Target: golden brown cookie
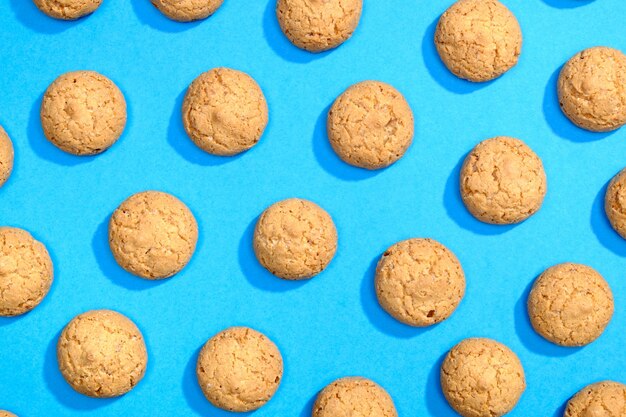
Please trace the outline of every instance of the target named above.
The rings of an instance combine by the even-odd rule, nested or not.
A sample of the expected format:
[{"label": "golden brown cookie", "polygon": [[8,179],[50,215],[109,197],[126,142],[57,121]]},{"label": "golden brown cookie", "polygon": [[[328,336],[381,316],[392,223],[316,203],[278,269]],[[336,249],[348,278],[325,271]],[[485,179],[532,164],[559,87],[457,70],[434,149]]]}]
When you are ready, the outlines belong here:
[{"label": "golden brown cookie", "polygon": [[302,199],[292,198],[275,203],[263,212],[256,225],[253,240],[253,245],[256,256],[260,263],[274,275],[284,279],[293,280],[298,280],[311,278],[325,269],[334,257],[337,247],[337,231],[330,215],[315,203]]},{"label": "golden brown cookie", "polygon": [[395,244],[386,250],[378,263],[376,271],[375,286],[379,303],[387,312],[398,320],[408,325],[422,327],[438,323],[449,317],[459,305],[465,293],[465,277],[460,263],[454,254],[442,244],[432,239],[410,239]]},{"label": "golden brown cookie", "polygon": [[259,86],[253,78],[243,72],[225,68],[216,68],[202,74],[194,80],[187,90],[182,108],[183,123],[187,133],[197,146],[209,153],[222,156],[231,156],[246,151],[255,145],[260,139],[268,123],[268,109],[265,97]]},{"label": "golden brown cookie", "polygon": [[8,411],[4,410],[0,410],[0,417],[17,417],[16,415]]},{"label": "golden brown cookie", "polygon": [[7,181],[10,176],[13,169],[14,159],[14,151],[13,147],[12,142],[7,134],[4,129],[0,125],[0,188]]},{"label": "golden brown cookie", "polygon": [[626,385],[617,382],[609,381],[604,381],[598,383],[592,384],[584,388],[569,400],[563,417],[622,417],[626,416]]},{"label": "golden brown cookie", "polygon": [[36,6],[44,13],[53,18],[67,20],[74,20],[92,13],[101,5],[102,0],[33,0]]},{"label": "golden brown cookie", "polygon": [[364,0],[277,0],[276,12],[279,24],[286,37],[297,47],[312,52],[322,52],[337,47],[351,37],[359,24]]},{"label": "golden brown cookie", "polygon": [[397,417],[397,412],[392,399],[388,393],[380,386],[374,382],[368,379],[360,377],[345,377],[337,380],[328,385],[319,393],[313,406],[312,417],[360,416],[375,417]]},{"label": "golden brown cookie", "polygon": [[110,80],[104,76],[94,71],[78,71],[64,74],[59,77],[49,86],[44,95],[41,107],[41,120],[44,133],[48,140],[58,147],[66,152],[77,155],[93,155],[103,152],[115,143],[119,138],[124,130],[127,118],[125,99],[118,87]]},{"label": "golden brown cookie", "polygon": [[400,92],[388,84],[376,81],[364,81],[350,87],[336,99],[329,112],[327,122],[327,131],[330,142],[337,155],[348,164],[368,169],[379,169],[391,165],[402,157],[409,147],[412,141],[414,133],[414,119],[410,106]]},{"label": "golden brown cookie", "polygon": [[605,196],[605,211],[612,227],[619,235],[626,239],[626,169],[624,169],[615,176],[610,182],[607,188]]},{"label": "golden brown cookie", "polygon": [[268,402],[278,389],[283,373],[283,362],[281,354],[275,344],[262,333],[247,327],[233,327],[225,330],[212,337],[204,346],[199,355],[197,365],[197,373],[198,381],[205,396],[216,407],[229,411],[244,412],[258,409]]},{"label": "golden brown cookie", "polygon": [[565,115],[575,124],[584,129],[596,132],[605,132],[614,130],[626,124],[626,55],[616,49],[605,47],[595,47],[581,51],[573,57],[565,64],[560,73],[557,87],[560,106]]},{"label": "golden brown cookie", "polygon": [[25,230],[9,227],[0,227],[0,316],[15,316],[23,314],[35,308],[49,292],[53,279],[53,265],[46,247],[40,242],[36,240]]},{"label": "golden brown cookie", "polygon": [[443,13],[438,23],[435,34],[435,44],[438,52],[443,62],[454,75],[475,82],[483,82],[497,78],[517,64],[522,47],[522,33],[517,19],[509,9],[497,0],[459,0]]},{"label": "golden brown cookie", "polygon": [[134,323],[122,314],[109,310],[92,310],[77,316],[71,320],[61,333],[57,346],[57,356],[60,371],[70,386],[78,392],[91,397],[108,398],[123,395],[135,387],[144,376],[148,360],[146,347],[141,333]]},{"label": "golden brown cookie", "polygon": [[185,204],[175,197],[167,193],[155,191],[146,191],[132,195],[117,208],[111,217],[109,224],[109,241],[112,252],[119,265],[131,273],[146,279],[162,279],[170,277],[182,270],[190,260],[195,250],[198,237],[198,226],[195,218]]},{"label": "golden brown cookie", "polygon": [[224,0],[151,0],[154,6],[161,11],[164,15],[173,20],[183,22],[189,22],[204,19],[212,15],[222,4]]},{"label": "golden brown cookie", "polygon": [[584,346],[596,340],[602,333],[610,321],[614,311],[614,304],[612,292],[608,284],[600,274],[592,268],[584,265],[569,263],[564,263],[552,267],[543,272],[535,282],[528,298],[528,311],[531,322],[535,330],[546,339],[554,343],[564,346]]},{"label": "golden brown cookie", "polygon": [[477,338],[470,338],[462,341],[449,351],[441,367],[441,384],[444,395],[451,407],[464,417],[499,417],[511,411],[517,404],[526,387],[524,372],[522,365],[517,356],[508,347],[491,339]]},{"label": "golden brown cookie", "polygon": [[508,137],[496,137],[481,142],[469,153],[464,162],[460,174],[460,189],[463,202],[472,215],[483,222],[495,224],[509,224],[518,223],[526,219],[538,211],[542,204],[547,190],[547,180],[541,159],[522,141]]}]

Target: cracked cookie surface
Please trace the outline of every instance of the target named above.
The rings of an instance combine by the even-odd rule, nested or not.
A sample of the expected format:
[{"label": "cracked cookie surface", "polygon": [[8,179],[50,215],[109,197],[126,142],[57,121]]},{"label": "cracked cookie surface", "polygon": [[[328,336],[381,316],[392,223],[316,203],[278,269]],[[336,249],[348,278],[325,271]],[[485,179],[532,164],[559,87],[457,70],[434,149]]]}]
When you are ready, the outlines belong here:
[{"label": "cracked cookie surface", "polygon": [[5,184],[12,172],[14,163],[14,151],[12,142],[5,130],[0,125],[0,187]]},{"label": "cracked cookie surface", "polygon": [[391,396],[380,386],[374,382],[368,379],[360,377],[346,377],[337,380],[328,385],[318,394],[313,407],[312,417],[332,417],[341,416],[364,417],[397,417],[397,412]]},{"label": "cracked cookie surface", "polygon": [[102,0],[33,0],[36,6],[44,13],[53,18],[67,20],[74,20],[92,13],[101,5]]},{"label": "cracked cookie surface", "polygon": [[605,211],[611,225],[616,232],[626,240],[626,169],[624,169],[615,176],[610,182],[607,188],[605,196]]},{"label": "cracked cookie surface", "polygon": [[585,387],[569,400],[564,413],[564,417],[621,417],[626,416],[626,385],[617,382],[609,381],[602,381]]},{"label": "cracked cookie surface", "polygon": [[154,6],[161,11],[164,15],[173,20],[183,22],[187,22],[204,19],[212,15],[222,4],[224,0],[151,0]]},{"label": "cracked cookie surface", "polygon": [[4,410],[0,410],[0,417],[17,417],[16,415],[8,411]]}]

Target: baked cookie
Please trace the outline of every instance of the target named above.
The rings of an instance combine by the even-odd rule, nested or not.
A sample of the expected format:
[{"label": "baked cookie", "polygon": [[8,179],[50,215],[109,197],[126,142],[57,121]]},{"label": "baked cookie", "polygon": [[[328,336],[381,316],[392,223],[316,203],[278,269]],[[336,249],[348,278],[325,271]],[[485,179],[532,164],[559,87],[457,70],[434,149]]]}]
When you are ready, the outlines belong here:
[{"label": "baked cookie", "polygon": [[459,305],[465,293],[465,279],[463,270],[456,256],[442,244],[432,239],[410,239],[395,244],[386,250],[378,263],[375,280],[376,293],[379,303],[387,312],[398,320],[408,325],[422,327],[438,323],[449,317]]},{"label": "baked cookie", "polygon": [[65,20],[74,20],[92,13],[101,5],[102,0],[33,0],[36,6],[44,13],[53,18]]},{"label": "baked cookie", "polygon": [[256,81],[248,75],[242,72],[226,68],[216,68],[202,74],[194,80],[187,90],[182,107],[182,114],[183,122],[186,132],[198,147],[211,154],[222,156],[231,156],[246,151],[255,145],[260,139],[268,123],[268,109],[265,97]]},{"label": "baked cookie", "polygon": [[154,6],[162,12],[167,17],[175,21],[186,22],[194,21],[204,19],[212,15],[222,4],[224,0],[151,0]]},{"label": "baked cookie", "polygon": [[247,327],[233,327],[225,330],[212,337],[204,346],[199,355],[197,365],[197,378],[203,392],[207,399],[215,406],[225,410],[237,412],[244,412],[258,409],[268,402],[278,389],[283,373],[283,362],[281,354],[275,344],[262,333]]},{"label": "baked cookie", "polygon": [[587,130],[597,132],[605,132],[614,130],[626,124],[626,56],[618,50],[606,47],[595,47],[581,51],[569,60],[561,70],[558,80],[557,87],[560,106],[564,114],[576,125]]},{"label": "baked cookie", "polygon": [[311,278],[325,269],[334,257],[337,247],[337,231],[330,215],[315,203],[302,199],[292,198],[275,203],[263,212],[256,224],[253,240],[253,245],[256,256],[260,263],[270,272],[280,278],[291,280],[298,280]]},{"label": "baked cookie", "polygon": [[441,372],[441,384],[444,395],[451,407],[464,417],[499,417],[511,411],[517,404],[526,387],[524,372],[521,363],[516,355],[506,346],[493,340],[481,338],[471,338],[464,340],[455,346],[447,355],[442,365]]},{"label": "baked cookie", "polygon": [[195,218],[185,204],[175,197],[167,193],[155,191],[146,191],[132,195],[117,208],[111,217],[109,224],[109,244],[115,259],[122,268],[142,278],[151,279],[162,279],[170,277],[182,270],[190,260],[195,250],[198,237],[198,226]]},{"label": "baked cookie", "polygon": [[53,279],[53,265],[46,247],[41,243],[33,238],[26,230],[10,227],[0,227],[0,316],[15,316],[23,314],[35,308],[49,292]]},{"label": "baked cookie", "polygon": [[397,417],[397,412],[392,399],[388,393],[380,386],[374,382],[368,379],[360,377],[345,377],[337,380],[328,385],[319,393],[313,406],[312,417],[360,416],[377,417]]},{"label": "baked cookie", "polygon": [[409,147],[412,141],[414,133],[414,119],[410,106],[400,92],[388,84],[376,81],[364,81],[350,87],[336,99],[329,112],[327,122],[327,131],[330,142],[337,155],[348,164],[368,169],[379,169],[391,165],[402,157]]},{"label": "baked cookie", "polygon": [[2,410],[0,410],[0,417],[17,417],[16,415],[8,411]]},{"label": "baked cookie", "polygon": [[460,191],[464,204],[473,216],[484,222],[494,224],[509,224],[518,223],[528,218],[540,209],[547,190],[547,180],[541,159],[522,141],[508,137],[496,137],[481,142],[469,153],[464,162],[460,174]]},{"label": "baked cookie", "polygon": [[13,169],[14,159],[14,151],[13,147],[12,142],[7,134],[4,129],[0,125],[0,188],[7,181],[11,174]]},{"label": "baked cookie", "polygon": [[276,8],[277,19],[284,34],[296,47],[312,52],[320,52],[335,48],[350,38],[358,26],[362,12],[363,0],[278,0]]},{"label": "baked cookie", "polygon": [[626,385],[611,381],[605,381],[593,384],[584,388],[569,400],[563,417],[622,417],[626,416]]},{"label": "baked cookie", "polygon": [[437,25],[435,35],[435,42],[436,48],[443,62],[452,73],[461,78],[475,82],[482,82],[492,80],[500,76],[517,64],[522,48],[522,31],[516,18],[508,8],[497,0],[459,0],[443,13]]},{"label": "baked cookie", "polygon": [[624,169],[615,176],[610,182],[607,188],[605,196],[605,210],[611,225],[616,232],[626,240],[626,169]]},{"label": "baked cookie", "polygon": [[64,74],[59,77],[49,86],[44,95],[41,107],[41,120],[44,133],[48,140],[63,151],[76,155],[93,155],[103,152],[115,143],[121,135],[125,127],[127,118],[125,99],[118,87],[110,80],[104,76],[94,71],[78,71]]},{"label": "baked cookie", "polygon": [[57,346],[57,356],[60,371],[70,386],[78,392],[91,397],[108,398],[123,395],[135,387],[144,376],[147,364],[147,351],[142,334],[133,322],[123,315],[112,310],[92,310],[77,316],[71,320],[61,333]]}]

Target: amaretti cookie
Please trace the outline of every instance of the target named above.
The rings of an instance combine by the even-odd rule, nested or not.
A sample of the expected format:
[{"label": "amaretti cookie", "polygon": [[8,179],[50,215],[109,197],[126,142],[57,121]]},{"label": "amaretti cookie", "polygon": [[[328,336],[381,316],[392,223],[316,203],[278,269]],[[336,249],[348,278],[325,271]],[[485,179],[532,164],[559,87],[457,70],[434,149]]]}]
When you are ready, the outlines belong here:
[{"label": "amaretti cookie", "polygon": [[16,415],[8,411],[4,410],[0,410],[0,417],[17,417]]},{"label": "amaretti cookie", "polygon": [[452,73],[461,78],[476,82],[483,82],[497,78],[517,64],[522,48],[522,31],[516,18],[508,8],[497,0],[459,0],[443,13],[437,25],[435,35],[435,44],[438,52],[443,62]]},{"label": "amaretti cookie", "polygon": [[148,358],[143,336],[135,324],[122,314],[109,310],[93,310],[77,316],[71,320],[61,333],[57,346],[57,357],[61,374],[72,388],[85,395],[98,398],[108,398],[123,395],[135,387],[144,376]]},{"label": "amaretti cookie", "polygon": [[462,166],[460,174],[460,192],[465,205],[472,215],[483,222],[495,224],[509,224],[518,223],[526,219],[538,211],[542,204],[547,190],[547,180],[541,159],[523,142],[517,139],[508,137],[495,137],[479,143],[467,156]]},{"label": "amaretti cookie", "polygon": [[92,13],[101,5],[102,0],[33,0],[36,6],[43,12],[49,16],[57,19],[70,20],[74,20]]},{"label": "amaretti cookie", "polygon": [[329,214],[315,203],[302,199],[292,198],[275,203],[263,212],[256,224],[253,239],[253,245],[256,256],[260,263],[270,272],[276,276],[284,279],[295,280],[307,279],[316,275],[326,268],[333,258],[337,248],[337,232],[332,219]]},{"label": "amaretti cookie", "polygon": [[582,51],[575,55],[564,65],[559,75],[557,89],[560,106],[565,115],[575,124],[584,129],[596,132],[605,132],[614,130],[626,124],[626,57],[621,51],[606,47],[594,47]]},{"label": "amaretti cookie", "polygon": [[0,125],[0,188],[7,181],[11,174],[13,169],[14,159],[14,152],[13,145],[11,140],[4,129]]},{"label": "amaretti cookie", "polygon": [[616,232],[626,240],[626,168],[620,172],[610,181],[605,194],[605,211],[611,225]]},{"label": "amaretti cookie", "polygon": [[186,205],[177,198],[167,193],[155,191],[145,191],[133,195],[123,202],[111,216],[109,224],[109,244],[115,259],[127,271],[140,277],[148,279],[162,279],[170,277],[182,270],[190,260],[195,250],[198,237],[198,226],[195,218]]},{"label": "amaretti cookie", "polygon": [[391,396],[380,386],[374,382],[368,379],[360,377],[345,377],[337,380],[328,385],[318,394],[312,410],[312,417],[362,416],[375,417],[397,417],[397,412]]},{"label": "amaretti cookie", "polygon": [[182,22],[186,22],[204,19],[213,14],[222,4],[224,0],[151,0],[154,6],[161,11],[164,15],[173,20]]},{"label": "amaretti cookie", "polygon": [[359,167],[373,170],[383,168],[392,164],[402,157],[411,144],[414,134],[414,120],[411,108],[401,93],[388,84],[376,81],[364,81],[350,87],[336,99],[329,112],[327,122],[327,131],[330,142],[334,150],[340,158],[349,164]]},{"label": "amaretti cookie", "polygon": [[111,80],[99,73],[92,71],[78,71],[64,74],[57,78],[48,88],[43,97],[40,114],[43,130],[47,139],[56,146],[66,152],[77,155],[93,155],[103,152],[113,145],[120,137],[125,127],[127,118],[126,103],[123,94]]},{"label": "amaretti cookie", "polygon": [[564,413],[564,417],[622,417],[626,416],[626,385],[617,382],[609,381],[603,381],[585,387],[569,400]]},{"label": "amaretti cookie", "polygon": [[247,327],[233,327],[225,330],[212,337],[202,348],[197,361],[197,378],[203,393],[210,402],[217,407],[228,411],[243,412],[255,410],[261,407],[269,401],[278,389],[283,373],[283,362],[280,352],[274,343],[262,333]]}]

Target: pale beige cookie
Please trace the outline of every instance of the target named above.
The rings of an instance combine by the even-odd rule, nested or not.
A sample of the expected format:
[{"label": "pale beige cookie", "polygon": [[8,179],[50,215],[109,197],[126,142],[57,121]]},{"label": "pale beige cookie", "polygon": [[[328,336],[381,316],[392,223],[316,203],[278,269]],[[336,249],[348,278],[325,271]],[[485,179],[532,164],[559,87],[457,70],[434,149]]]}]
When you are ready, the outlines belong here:
[{"label": "pale beige cookie", "polygon": [[565,64],[560,73],[557,87],[560,106],[565,115],[575,124],[584,129],[596,132],[605,132],[614,130],[626,124],[626,56],[618,50],[606,47],[595,47],[581,51],[573,57]]},{"label": "pale beige cookie", "polygon": [[599,383],[591,384],[584,388],[569,400],[564,413],[564,417],[622,417],[626,416],[626,385],[617,382],[609,381],[604,381]]},{"label": "pale beige cookie", "polygon": [[316,275],[325,269],[334,257],[337,247],[337,232],[332,219],[328,213],[316,204],[302,199],[292,198],[275,203],[263,212],[256,225],[253,240],[253,245],[256,256],[260,263],[274,275],[284,279],[295,280],[307,279]]},{"label": "pale beige cookie", "polygon": [[277,0],[276,12],[279,24],[286,37],[297,47],[312,52],[320,52],[335,48],[350,38],[359,24],[364,0]]},{"label": "pale beige cookie", "polygon": [[182,107],[182,114],[183,122],[186,132],[198,147],[211,154],[223,156],[231,156],[246,151],[255,145],[260,139],[268,123],[268,109],[266,100],[261,89],[254,79],[245,73],[236,70],[225,68],[216,68],[202,74],[194,80],[187,90]]},{"label": "pale beige cookie", "polygon": [[70,386],[78,392],[91,397],[108,398],[123,395],[135,387],[144,376],[148,360],[146,347],[141,332],[131,320],[119,313],[109,310],[92,310],[79,315],[72,319],[61,333],[57,346],[57,357],[60,371]]},{"label": "pale beige cookie", "polygon": [[36,6],[43,12],[49,16],[57,19],[70,20],[74,20],[92,13],[101,5],[102,0],[33,0]]},{"label": "pale beige cookie", "polygon": [[47,249],[43,244],[36,240],[25,230],[9,227],[0,227],[0,316],[15,316],[23,314],[35,308],[49,292],[53,279],[53,265]]},{"label": "pale beige cookie", "polygon": [[409,147],[412,141],[414,133],[414,120],[412,110],[402,94],[390,85],[376,81],[364,81],[350,87],[336,99],[329,112],[327,122],[327,131],[330,142],[337,155],[348,164],[368,169],[379,169],[391,165],[402,157]]},{"label": "pale beige cookie", "polygon": [[2,410],[0,410],[0,417],[17,417],[16,415],[8,411]]},{"label": "pale beige cookie", "polygon": [[77,155],[93,155],[103,152],[115,143],[119,138],[124,130],[127,118],[125,99],[118,87],[110,80],[104,76],[94,71],[78,71],[64,74],[59,77],[49,86],[44,95],[41,107],[41,120],[44,133],[48,140],[61,149],[69,153]]},{"label": "pale beige cookie", "polygon": [[592,268],[584,265],[569,263],[564,263],[552,267],[543,272],[535,282],[528,298],[528,311],[531,322],[535,330],[546,339],[554,343],[564,346],[584,346],[596,340],[602,333],[611,319],[614,311],[614,304],[612,292],[608,284],[600,274]]},{"label": "pale beige cookie", "polygon": [[379,303],[389,314],[405,324],[421,327],[437,324],[449,317],[459,305],[465,293],[465,279],[463,270],[457,258],[448,248],[433,239],[410,239],[395,244],[386,250],[377,265],[375,283],[376,292]]},{"label": "pale beige cookie", "polygon": [[4,129],[0,125],[0,188],[7,181],[10,176],[13,169],[14,159],[14,151],[12,142],[7,134]]},{"label": "pale beige cookie", "polygon": [[244,412],[258,409],[268,402],[278,389],[283,373],[283,362],[281,354],[275,344],[262,333],[247,327],[233,327],[222,331],[208,340],[200,352],[197,364],[197,378],[203,392],[207,399],[217,407],[229,411]]},{"label": "pale beige cookie", "polygon": [[443,13],[438,23],[435,34],[435,44],[438,52],[443,62],[454,75],[475,82],[483,82],[497,78],[517,64],[522,47],[522,34],[520,26],[516,18],[508,8],[497,0],[459,0]]},{"label": "pale beige cookie", "polygon": [[155,7],[159,9],[164,15],[173,20],[183,22],[189,22],[204,19],[212,15],[222,4],[224,0],[151,0]]},{"label": "pale beige cookie", "polygon": [[109,244],[116,261],[129,272],[146,279],[162,279],[170,277],[182,270],[190,260],[195,250],[198,237],[198,226],[195,218],[186,205],[174,196],[163,192],[153,191],[146,191],[132,195],[117,208],[111,217],[109,224]]},{"label": "pale beige cookie", "polygon": [[496,137],[481,142],[469,153],[464,162],[460,174],[460,191],[464,204],[474,217],[486,223],[499,224],[509,224],[518,223],[526,219],[539,210],[543,202],[547,189],[547,180],[541,159],[522,141],[508,137]]},{"label": "pale beige cookie", "polygon": [[388,393],[380,386],[374,382],[368,379],[360,377],[346,377],[337,380],[328,385],[318,394],[313,407],[312,417],[363,416],[372,417],[397,417],[397,412],[392,399]]},{"label": "pale beige cookie", "polygon": [[451,407],[464,417],[499,417],[511,411],[517,404],[526,387],[525,377],[521,362],[515,354],[508,347],[491,339],[477,338],[470,338],[462,341],[449,351],[441,367],[441,384],[444,395]]},{"label": "pale beige cookie", "polygon": [[605,210],[610,223],[615,231],[626,240],[626,169],[624,169],[615,176],[610,182],[607,188],[605,196]]}]

